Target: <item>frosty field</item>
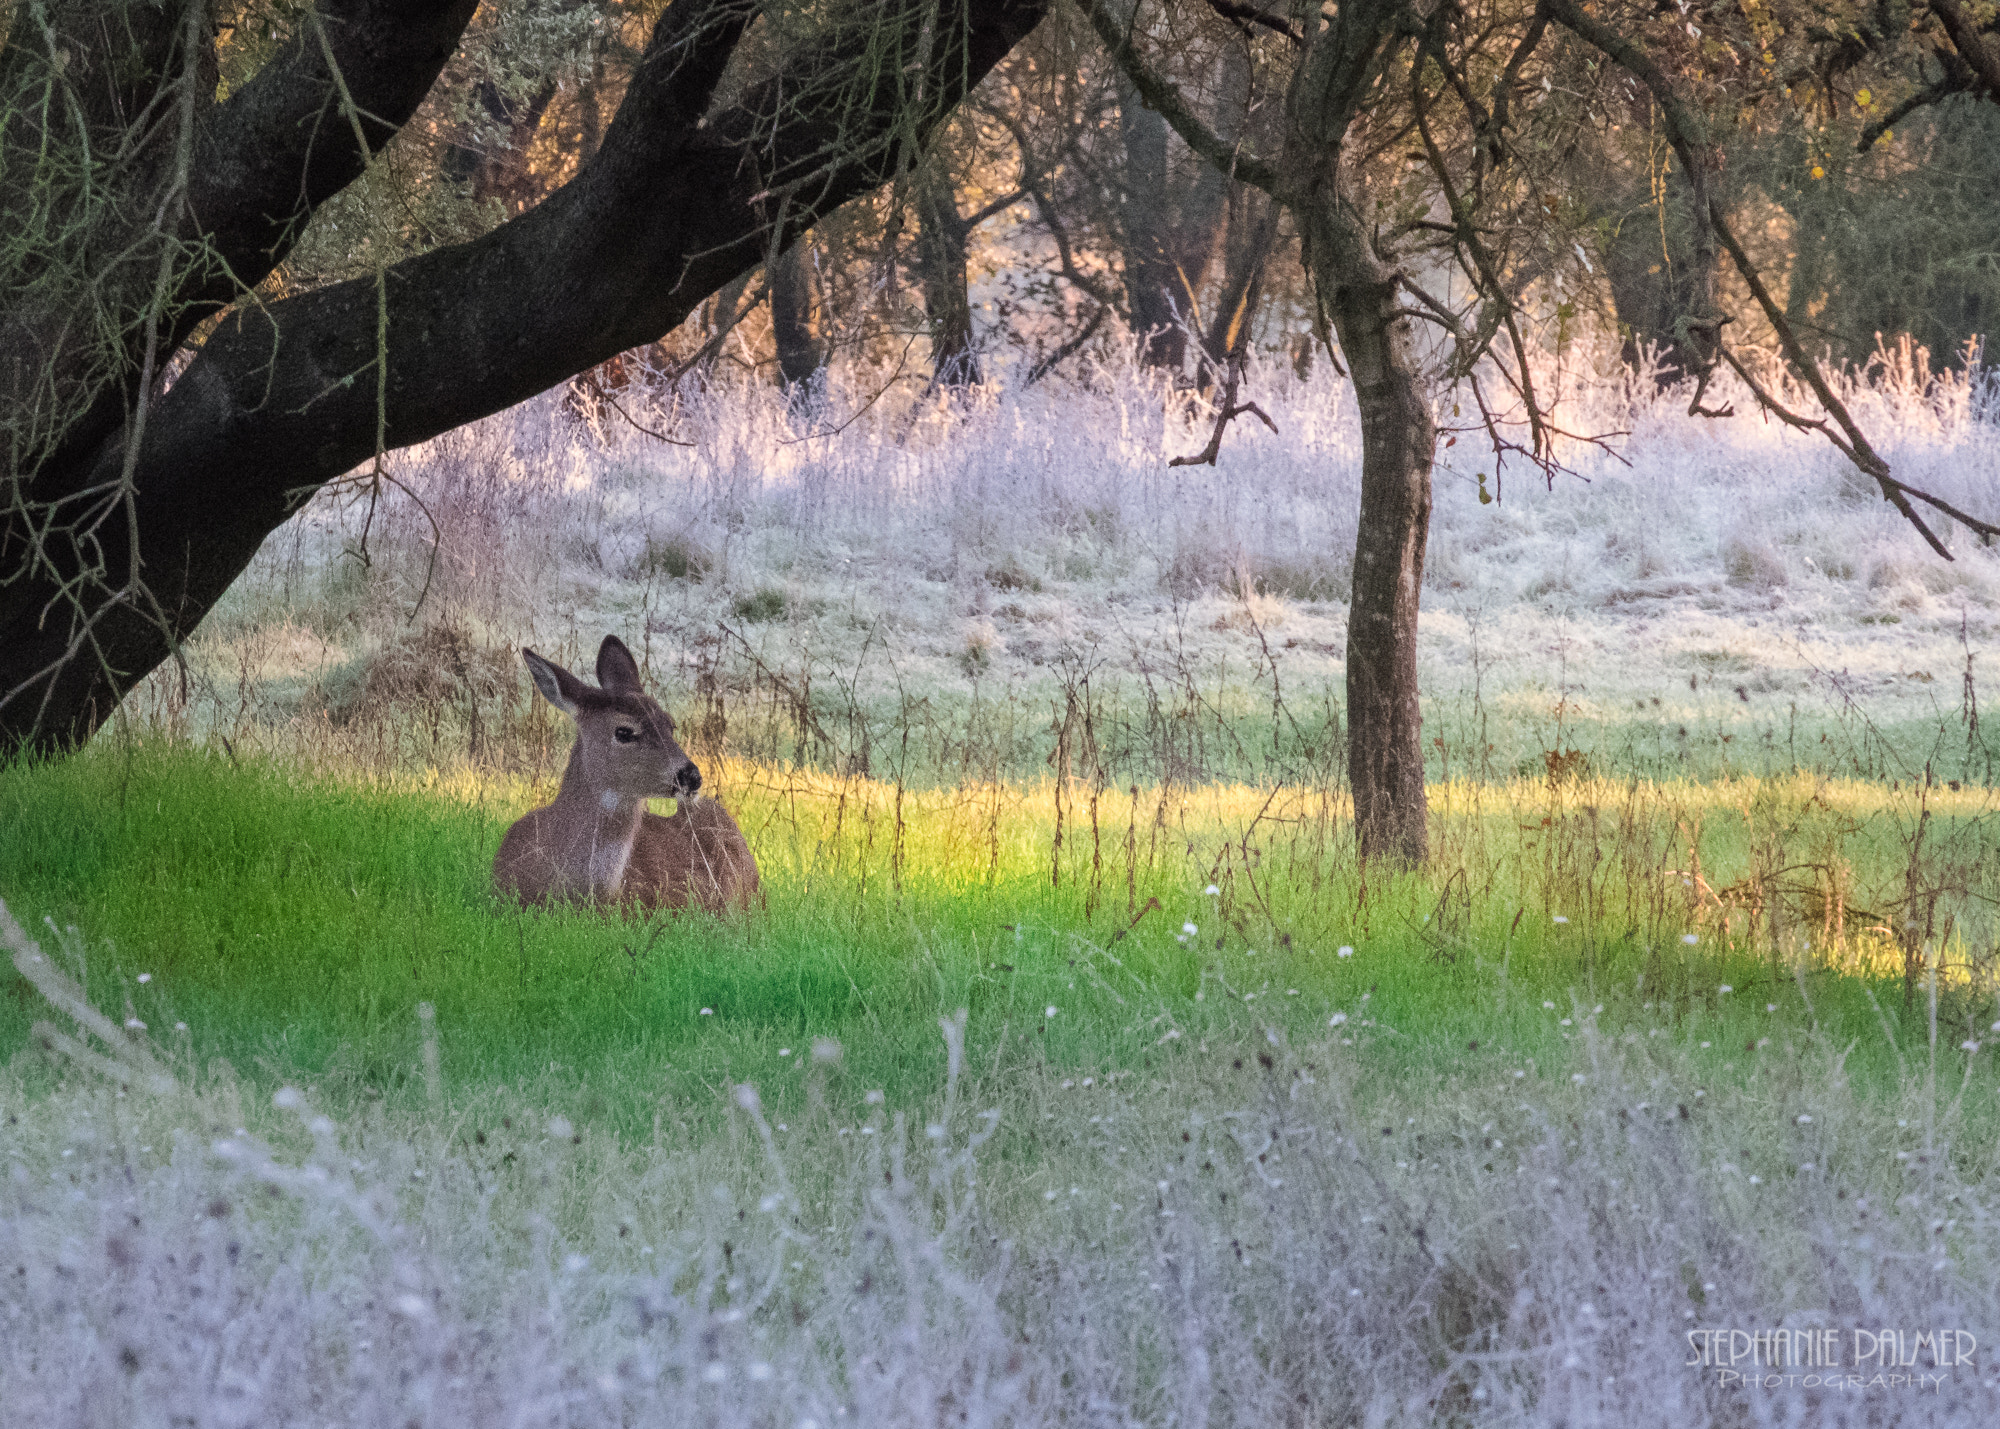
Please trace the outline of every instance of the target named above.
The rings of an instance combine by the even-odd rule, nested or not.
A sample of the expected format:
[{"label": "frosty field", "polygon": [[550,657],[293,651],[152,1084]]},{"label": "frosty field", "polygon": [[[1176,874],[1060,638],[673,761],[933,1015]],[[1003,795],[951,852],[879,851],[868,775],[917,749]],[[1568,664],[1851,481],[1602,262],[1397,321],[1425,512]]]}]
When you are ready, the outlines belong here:
[{"label": "frosty field", "polygon": [[[0,1422],[46,1424],[1182,1424],[1990,1424],[2000,1412],[2000,1072],[2000,846],[1984,695],[2000,601],[2000,556],[1955,532],[1944,565],[1821,446],[1747,418],[1704,423],[1583,363],[1567,375],[1567,428],[1612,433],[1629,466],[1582,445],[1552,488],[1510,466],[1487,506],[1470,467],[1439,467],[1422,651],[1434,859],[1418,876],[1357,876],[1340,767],[1341,674],[1358,462],[1351,414],[1333,383],[1259,369],[1252,384],[1280,431],[1233,427],[1219,469],[1164,464],[1202,442],[1200,416],[1122,371],[945,404],[849,371],[814,411],[746,386],[626,404],[665,441],[546,399],[390,460],[399,488],[322,495],[272,541],[198,637],[79,758],[0,773],[0,926],[17,971],[0,1002]],[[574,663],[608,631],[623,635],[760,857],[770,903],[749,918],[631,920],[503,907],[486,888],[500,830],[550,791],[568,735],[520,675],[519,644]],[[1929,379],[1899,360],[1856,380],[1849,400],[1899,474],[1975,511],[2000,510],[2000,453],[1982,379]],[[1837,1331],[1838,1358],[1772,1386],[1701,1359],[1704,1332]],[[1965,1334],[1977,1354],[1936,1363],[1938,1336]]]},{"label": "frosty field", "polygon": [[[1166,466],[1201,443],[1206,423],[1126,371],[942,405],[880,375],[848,370],[820,409],[792,412],[775,392],[738,384],[634,413],[662,442],[605,407],[593,429],[549,397],[391,460],[428,509],[389,485],[321,496],[271,542],[191,648],[192,680],[162,675],[132,706],[134,719],[181,734],[221,729],[239,741],[301,713],[373,732],[375,706],[424,704],[471,743],[466,711],[482,697],[505,719],[522,694],[515,645],[574,660],[610,629],[625,634],[674,708],[727,718],[731,752],[877,766],[891,731],[924,725],[923,751],[971,742],[1014,769],[1045,768],[1049,703],[1081,679],[1140,726],[1150,711],[1210,727],[1183,772],[1194,778],[1261,771],[1258,741],[1233,729],[1318,724],[1340,696],[1359,468],[1351,404],[1329,374],[1305,383],[1277,366],[1254,372],[1251,387],[1280,430],[1235,424],[1218,468]],[[1583,748],[1608,767],[1695,774],[1863,763],[1873,775],[1884,734],[1906,768],[1967,755],[1963,726],[1939,746],[1939,723],[1960,719],[2000,602],[2000,554],[1945,527],[1957,561],[1942,563],[1824,441],[1746,416],[1704,422],[1617,367],[1580,360],[1559,375],[1567,431],[1618,436],[1608,452],[1575,442],[1552,486],[1516,463],[1501,474],[1498,502],[1481,505],[1475,480],[1492,462],[1440,452],[1420,654],[1428,728],[1485,774],[1511,774],[1552,748]],[[1933,376],[1918,357],[1892,355],[1851,385],[1850,405],[1900,475],[1974,511],[2000,504],[2000,460],[1983,376]],[[443,735],[428,728],[403,758],[448,758]],[[426,631],[474,654],[440,662],[420,645]],[[1163,772],[1157,747],[1134,772]]]}]

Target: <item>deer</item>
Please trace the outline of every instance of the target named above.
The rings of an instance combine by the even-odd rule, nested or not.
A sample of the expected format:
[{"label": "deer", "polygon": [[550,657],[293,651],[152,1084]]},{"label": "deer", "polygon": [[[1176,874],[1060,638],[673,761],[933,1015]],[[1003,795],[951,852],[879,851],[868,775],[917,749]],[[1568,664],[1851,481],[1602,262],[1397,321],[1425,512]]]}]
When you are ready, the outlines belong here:
[{"label": "deer", "polygon": [[[758,866],[736,822],[717,800],[701,797],[702,774],[677,741],[673,721],[643,687],[637,663],[622,641],[608,635],[597,652],[595,687],[527,647],[521,652],[539,692],[575,723],[576,735],[556,798],[513,823],[504,836],[492,867],[495,889],[526,904],[571,901],[633,906],[646,910],[697,907],[716,913],[746,908],[760,889]],[[678,810],[667,818],[647,811],[648,798],[675,798]]]}]

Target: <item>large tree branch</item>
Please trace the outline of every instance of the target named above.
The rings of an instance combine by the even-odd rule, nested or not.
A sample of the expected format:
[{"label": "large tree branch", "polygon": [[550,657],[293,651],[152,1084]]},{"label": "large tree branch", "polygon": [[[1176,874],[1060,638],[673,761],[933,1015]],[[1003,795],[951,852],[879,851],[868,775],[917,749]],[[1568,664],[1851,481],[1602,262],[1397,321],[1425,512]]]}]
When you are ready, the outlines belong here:
[{"label": "large tree branch", "polygon": [[[505,407],[675,326],[715,290],[765,257],[816,219],[887,180],[901,160],[1042,17],[1045,0],[908,0],[864,13],[865,33],[845,26],[786,60],[778,74],[724,113],[702,118],[747,13],[724,0],[676,0],[660,23],[598,155],[568,187],[479,240],[401,262],[375,280],[346,283],[230,316],[159,404],[135,467],[135,514],[146,582],[167,619],[145,620],[128,601],[66,604],[44,580],[0,593],[0,746],[67,747],[107,717],[124,690],[168,655],[306,493],[371,456],[378,445],[404,446]],[[74,559],[103,565],[102,589],[124,590],[122,514],[110,513],[94,546]],[[113,440],[97,455],[89,485],[112,485],[125,454]]]},{"label": "large tree branch", "polygon": [[1956,0],[1930,0],[1930,8],[1936,14],[1957,52],[1984,84],[1991,98],[2000,102],[2000,62],[1977,29],[1971,23]]},{"label": "large tree branch", "polygon": [[1138,52],[1132,41],[1129,22],[1118,15],[1105,0],[1076,0],[1110,55],[1147,105],[1161,115],[1193,152],[1225,173],[1276,196],[1279,182],[1276,168],[1244,150],[1241,144],[1224,140],[1195,114],[1175,86],[1152,68]]},{"label": "large tree branch", "polygon": [[469,22],[477,0],[324,0],[277,56],[218,108],[198,139],[200,160],[187,204],[193,230],[207,240],[215,258],[201,287],[186,292],[180,334],[269,274],[289,252],[315,209],[360,177],[368,160],[395,136],[427,95]]},{"label": "large tree branch", "polygon": [[[121,380],[106,384],[38,464],[48,477],[36,494],[41,501],[61,496],[62,476],[124,423],[136,399],[143,347],[172,352],[204,321],[267,277],[288,254],[318,206],[348,186],[414,113],[459,42],[477,0],[431,0],[400,4],[387,0],[325,0],[256,75],[219,106],[204,101],[196,111],[193,162],[185,192],[174,196],[170,215],[155,238],[186,254],[155,326],[140,321],[127,326]],[[0,344],[38,347],[39,330],[63,319],[63,313],[16,309],[0,319]],[[121,299],[138,310],[146,306],[127,293]],[[9,393],[9,400],[34,400],[24,391]],[[136,265],[150,283],[150,263]],[[145,242],[136,229],[125,241]]]}]

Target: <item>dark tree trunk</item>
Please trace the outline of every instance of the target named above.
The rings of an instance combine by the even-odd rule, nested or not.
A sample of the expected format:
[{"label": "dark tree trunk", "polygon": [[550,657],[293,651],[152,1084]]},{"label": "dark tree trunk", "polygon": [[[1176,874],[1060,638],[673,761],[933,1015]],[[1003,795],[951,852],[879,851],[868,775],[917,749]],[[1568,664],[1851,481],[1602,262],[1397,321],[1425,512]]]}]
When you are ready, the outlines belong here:
[{"label": "dark tree trunk", "polygon": [[1362,426],[1362,484],[1349,622],[1346,676],[1350,774],[1360,858],[1414,866],[1428,856],[1427,807],[1416,657],[1420,595],[1432,498],[1431,475],[1436,437],[1427,390],[1416,363],[1409,318],[1398,315],[1395,273],[1377,259],[1359,222],[1313,223],[1312,272],[1352,380]]},{"label": "dark tree trunk", "polygon": [[[127,460],[127,400],[116,400],[88,443],[71,433],[36,465],[9,470],[17,501],[0,533],[0,752],[71,748],[109,716],[123,693],[171,654],[306,494],[386,447],[401,447],[502,409],[629,348],[656,340],[768,252],[780,194],[791,193],[782,247],[823,213],[880,185],[897,168],[901,144],[920,140],[1040,20],[1046,0],[948,0],[941,13],[915,0],[890,5],[867,31],[845,30],[791,54],[783,71],[700,123],[749,15],[726,0],[676,0],[659,22],[600,152],[576,179],[535,208],[472,242],[423,254],[373,277],[243,309],[217,326],[169,391],[149,396],[144,440]],[[354,179],[365,162],[327,76],[316,32],[308,30],[204,121],[202,165],[183,218],[188,238],[242,259],[229,273],[193,272],[175,293],[178,332],[268,272],[310,207]],[[327,1],[348,23],[326,27],[375,151],[416,108],[470,15],[472,0],[429,6]],[[59,537],[38,541],[22,513],[54,513]],[[9,413],[25,408],[33,394],[9,390]]]},{"label": "dark tree trunk", "polygon": [[913,197],[919,222],[916,252],[931,340],[933,387],[958,387],[978,384],[982,381],[976,350],[967,279],[967,248],[970,226],[959,212],[949,170],[942,156],[934,154],[914,170]]},{"label": "dark tree trunk", "polygon": [[1657,380],[1664,387],[1697,372],[1699,362],[1686,347],[1676,326],[1690,310],[1698,288],[1684,208],[1669,201],[1664,237],[1660,210],[1649,201],[1629,208],[1604,249],[1606,279],[1621,337],[1624,359],[1629,366],[1639,367],[1649,348],[1658,354]]},{"label": "dark tree trunk", "polygon": [[1289,97],[1282,192],[1299,225],[1302,253],[1323,319],[1336,333],[1358,404],[1362,439],[1362,486],[1349,621],[1346,676],[1350,779],[1361,862],[1414,867],[1428,856],[1427,808],[1416,656],[1420,595],[1432,498],[1432,468],[1436,437],[1428,387],[1417,362],[1409,318],[1399,313],[1399,270],[1376,249],[1372,205],[1344,161],[1342,146],[1380,49],[1395,42],[1395,0],[1349,0],[1295,76]]},{"label": "dark tree trunk", "polygon": [[826,355],[814,326],[814,279],[807,240],[800,238],[768,264],[772,324],[781,385],[796,395],[808,394],[825,365]]},{"label": "dark tree trunk", "polygon": [[1264,270],[1277,238],[1279,207],[1268,195],[1239,182],[1230,192],[1222,277],[1203,337],[1203,386],[1217,382],[1240,347],[1246,347],[1259,300]]},{"label": "dark tree trunk", "polygon": [[1212,165],[1172,152],[1166,119],[1143,103],[1137,91],[1120,76],[1120,129],[1124,144],[1123,190],[1119,206],[1124,277],[1132,333],[1140,363],[1178,373],[1185,363],[1187,327],[1197,316],[1199,292],[1211,259],[1227,193],[1228,178]]}]

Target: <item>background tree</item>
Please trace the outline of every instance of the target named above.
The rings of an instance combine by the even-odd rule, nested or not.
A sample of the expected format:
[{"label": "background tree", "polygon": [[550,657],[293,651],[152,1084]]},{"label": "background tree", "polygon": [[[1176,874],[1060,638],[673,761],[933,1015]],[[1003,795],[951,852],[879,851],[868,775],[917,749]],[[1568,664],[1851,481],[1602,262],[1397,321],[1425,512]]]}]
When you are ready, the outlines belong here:
[{"label": "background tree", "polygon": [[797,396],[807,396],[826,363],[828,354],[816,324],[816,275],[809,238],[803,236],[766,261],[771,321],[780,383]]},{"label": "background tree", "polygon": [[[1136,91],[1210,164],[1265,189],[1297,224],[1321,337],[1344,359],[1361,419],[1362,485],[1347,647],[1349,770],[1361,857],[1411,865],[1428,850],[1415,640],[1441,397],[1463,383],[1477,408],[1496,463],[1523,456],[1554,478],[1561,434],[1535,381],[1534,317],[1551,317],[1560,343],[1591,265],[1575,234],[1587,217],[1559,180],[1598,109],[1570,98],[1609,76],[1656,115],[1684,192],[1657,200],[1663,222],[1678,204],[1688,216],[1683,274],[1670,288],[1676,357],[1694,380],[1692,405],[1725,361],[1779,418],[1825,432],[1935,546],[1948,554],[1912,504],[1923,500],[1982,531],[1995,529],[1897,481],[1831,391],[1774,301],[1755,261],[1727,223],[1720,176],[1724,134],[1746,129],[1739,88],[1713,77],[1762,46],[1750,20],[1708,38],[1682,16],[1606,5],[1588,13],[1572,0],[1483,8],[1350,0],[1331,13],[1301,4],[1285,15],[1210,1],[1214,14],[1261,28],[1264,60],[1283,69],[1283,142],[1266,158],[1214,131],[1146,52],[1148,27],[1101,0],[1083,0],[1095,31]],[[1787,412],[1725,344],[1717,281],[1723,253],[1749,289],[1796,374],[1816,393],[1823,416]],[[1436,287],[1440,268],[1462,279],[1469,302]],[[1442,336],[1427,355],[1412,326],[1420,320]]]}]

